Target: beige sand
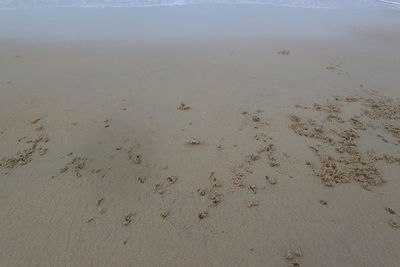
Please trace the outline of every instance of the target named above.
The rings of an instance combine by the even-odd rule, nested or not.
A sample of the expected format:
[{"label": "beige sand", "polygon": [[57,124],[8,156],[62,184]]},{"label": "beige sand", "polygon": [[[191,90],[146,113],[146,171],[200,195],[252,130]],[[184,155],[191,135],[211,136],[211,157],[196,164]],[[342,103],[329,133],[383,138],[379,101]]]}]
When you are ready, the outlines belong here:
[{"label": "beige sand", "polygon": [[314,41],[254,39],[235,39],[198,42],[169,42],[148,48],[133,44],[112,45],[76,44],[38,45],[4,44],[0,53],[0,184],[0,266],[290,266],[298,263],[302,266],[399,266],[400,217],[399,137],[400,57],[396,43],[360,40],[344,41]]}]

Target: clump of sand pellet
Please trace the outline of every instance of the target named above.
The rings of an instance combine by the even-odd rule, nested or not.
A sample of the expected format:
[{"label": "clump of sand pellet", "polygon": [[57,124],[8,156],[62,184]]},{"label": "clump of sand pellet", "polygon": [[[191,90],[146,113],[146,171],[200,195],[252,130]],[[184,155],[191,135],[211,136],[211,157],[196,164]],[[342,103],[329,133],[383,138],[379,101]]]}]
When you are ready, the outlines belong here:
[{"label": "clump of sand pellet", "polygon": [[[365,100],[361,98],[345,98],[343,102],[340,97],[335,97],[335,104],[328,104],[324,105],[318,104],[313,104],[313,110],[317,112],[312,118],[302,118],[297,115],[290,116],[290,121],[289,128],[293,130],[297,135],[310,138],[310,142],[316,143],[316,145],[309,146],[318,159],[318,163],[306,162],[312,169],[315,176],[319,177],[324,184],[330,187],[337,184],[355,182],[359,184],[367,190],[371,190],[373,186],[378,186],[384,183],[385,180],[375,163],[377,160],[383,160],[387,163],[394,163],[398,162],[398,158],[391,155],[378,155],[369,151],[364,146],[368,145],[368,142],[363,142],[362,135],[366,135],[365,131],[370,127],[374,127],[373,130],[380,129],[384,129],[371,123],[371,120],[378,120],[385,129],[395,135],[399,134],[399,128],[390,124],[384,123],[388,120],[396,120],[400,118],[400,105],[395,103],[391,98],[379,97],[369,98]],[[350,105],[352,105],[351,117],[346,120],[342,118],[345,114],[342,110]],[[354,105],[362,112],[360,115],[354,115]],[[320,119],[322,114],[329,114],[327,119]],[[385,139],[386,144],[390,142]]]},{"label": "clump of sand pellet", "polygon": [[43,144],[48,142],[49,138],[45,135],[41,135],[35,139],[31,140],[29,140],[25,143],[29,144],[29,147],[21,151],[19,151],[13,156],[8,158],[4,158],[0,160],[0,165],[1,167],[10,169],[21,166],[25,165],[32,161],[32,158],[35,152],[39,152],[39,156],[44,156],[47,152],[47,148],[42,147]]},{"label": "clump of sand pellet", "polygon": [[182,102],[178,107],[179,110],[187,110],[191,109],[191,107]]},{"label": "clump of sand pellet", "polygon": [[[65,165],[65,166],[59,169],[59,174],[68,173],[66,172],[71,171],[76,177],[80,177],[82,176],[82,172],[85,168],[86,167],[86,163],[88,159],[84,157],[77,156],[73,156],[73,153],[69,153],[68,156],[73,158]],[[100,170],[96,171],[99,172]],[[55,177],[54,175],[53,178]]]},{"label": "clump of sand pellet", "polygon": [[220,202],[222,201],[222,197],[223,195],[220,191],[220,189],[222,185],[218,181],[216,177],[214,172],[211,172],[211,173],[209,177],[209,184],[206,188],[197,190],[200,196],[202,197],[206,197],[209,203],[208,207],[217,207]]},{"label": "clump of sand pellet", "polygon": [[370,98],[365,101],[364,106],[365,106],[364,113],[367,117],[374,119],[382,119],[399,120],[400,118],[400,103],[396,103],[393,99],[385,97],[381,97],[377,99],[371,98]]},{"label": "clump of sand pellet", "polygon": [[290,55],[290,50],[281,50],[283,51],[279,51],[278,54],[283,55]]},{"label": "clump of sand pellet", "polygon": [[387,125],[386,124],[385,129],[388,131],[394,136],[400,139],[400,127],[397,127],[393,125]]}]

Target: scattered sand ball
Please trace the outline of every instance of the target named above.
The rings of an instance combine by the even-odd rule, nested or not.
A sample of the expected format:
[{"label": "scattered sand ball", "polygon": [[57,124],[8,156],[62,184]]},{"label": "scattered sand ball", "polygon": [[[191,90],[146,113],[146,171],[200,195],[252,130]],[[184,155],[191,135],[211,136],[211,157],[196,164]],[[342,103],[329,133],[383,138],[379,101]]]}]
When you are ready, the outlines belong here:
[{"label": "scattered sand ball", "polygon": [[[289,127],[298,135],[316,139],[317,146],[309,146],[318,158],[320,164],[315,165],[310,162],[308,165],[312,168],[314,175],[320,178],[326,186],[333,186],[340,183],[356,182],[365,189],[371,190],[373,186],[378,186],[385,182],[380,172],[373,162],[382,160],[389,164],[394,163],[400,163],[400,159],[391,155],[377,155],[374,153],[369,153],[361,144],[365,145],[364,137],[368,132],[360,136],[359,131],[363,131],[369,128],[377,129],[379,126],[371,124],[371,120],[364,120],[368,118],[381,121],[381,125],[385,125],[385,129],[395,136],[400,137],[400,128],[396,125],[388,124],[386,120],[396,120],[400,119],[400,103],[390,98],[378,96],[376,95],[366,100],[362,98],[350,97],[343,99],[339,97],[335,97],[335,101],[343,101],[325,105],[314,104],[313,110],[323,113],[329,113],[327,120],[323,120],[303,119],[295,115],[290,117],[290,123]],[[362,111],[365,117],[353,116],[345,120],[339,117],[342,106],[347,107],[344,103],[353,103],[360,102],[363,107]],[[381,135],[378,135],[384,142],[394,144]],[[340,65],[332,65],[337,69]],[[319,118],[318,114],[312,118]],[[355,141],[362,138],[362,141]]]},{"label": "scattered sand ball", "polygon": [[313,169],[315,175],[321,178],[325,185],[330,187],[340,183],[349,183],[350,181],[354,181],[361,185],[364,189],[371,190],[371,186],[377,186],[383,184],[385,181],[382,176],[378,169],[370,162],[366,161],[359,155],[353,155],[345,159],[338,160],[328,155],[320,156],[320,161],[322,166],[319,170]]},{"label": "scattered sand ball", "polygon": [[247,156],[246,157],[246,162],[251,164],[260,159],[260,156],[258,155],[252,154]]},{"label": "scattered sand ball", "polygon": [[315,103],[314,102],[313,107],[314,109],[319,111],[323,111],[329,113],[341,113],[341,108],[340,106],[336,104],[331,104],[323,105]]},{"label": "scattered sand ball", "polygon": [[207,197],[210,201],[209,207],[217,207],[218,204],[222,201],[221,198],[222,194],[217,192],[212,191],[207,194]]},{"label": "scattered sand ball", "polygon": [[366,130],[366,128],[362,122],[355,117],[351,117],[353,118],[350,118],[350,122],[352,123],[355,128],[355,129],[360,130]]},{"label": "scattered sand ball", "polygon": [[178,107],[179,110],[187,110],[191,109],[191,107],[182,102]]},{"label": "scattered sand ball", "polygon": [[358,98],[354,97],[348,97],[344,100],[349,103],[353,103],[358,101]]},{"label": "scattered sand ball", "polygon": [[102,214],[106,212],[106,209],[102,207],[99,207],[98,209],[98,213]]},{"label": "scattered sand ball", "polygon": [[128,151],[128,158],[133,161],[134,164],[140,164],[142,161],[142,156],[139,154],[134,154],[130,151]]},{"label": "scattered sand ball", "polygon": [[389,164],[396,163],[396,162],[400,164],[400,159],[399,157],[395,157],[390,155],[383,155],[383,160],[387,163]]},{"label": "scattered sand ball", "polygon": [[[66,172],[71,168],[72,168],[75,175],[75,176],[80,177],[82,176],[80,172],[82,170],[85,168],[87,160],[87,158],[75,156],[72,159],[67,165],[60,169],[59,168],[59,173],[61,174]],[[69,154],[68,156],[72,155],[73,154]]]},{"label": "scattered sand ball", "polygon": [[364,106],[367,108],[364,110],[364,114],[368,117],[372,119],[382,119],[399,120],[400,118],[400,103],[393,103],[394,101],[392,99],[388,98],[380,97],[382,98],[376,99],[370,98],[365,101]]},{"label": "scattered sand ball", "polygon": [[272,176],[266,176],[266,180],[271,184],[273,185],[277,183],[276,179]]},{"label": "scattered sand ball", "polygon": [[385,137],[379,134],[376,136],[379,137],[382,141],[386,143],[390,143]]},{"label": "scattered sand ball", "polygon": [[107,128],[111,125],[111,119],[108,119],[104,121],[104,127]]},{"label": "scattered sand ball", "polygon": [[352,141],[359,138],[360,137],[356,131],[352,129],[348,129],[348,130],[339,131],[335,131],[336,134],[343,139],[347,141]]},{"label": "scattered sand ball", "polygon": [[328,115],[326,119],[328,121],[338,121],[336,122],[344,123],[344,120],[339,116],[341,112],[341,106],[338,104],[332,104],[322,105],[314,103],[313,108],[318,111],[327,113]]},{"label": "scattered sand ball", "polygon": [[28,140],[27,143],[31,145],[30,146],[22,151],[18,151],[16,155],[12,157],[8,158],[4,158],[0,160],[0,167],[2,167],[10,169],[21,166],[25,165],[32,161],[32,157],[35,152],[39,150],[43,155],[48,151],[44,152],[44,148],[40,147],[41,144],[46,143],[50,140],[49,139],[46,135],[42,135],[37,138],[33,140]]},{"label": "scattered sand ball", "polygon": [[40,149],[39,147],[39,155],[42,156],[46,155],[48,151],[48,149],[46,148],[41,147]]},{"label": "scattered sand ball", "polygon": [[391,214],[395,214],[395,211],[389,207],[385,207],[385,210]]},{"label": "scattered sand ball", "polygon": [[146,179],[145,177],[141,176],[140,175],[137,179],[137,181],[141,183],[145,183]]},{"label": "scattered sand ball", "polygon": [[388,222],[390,226],[394,227],[395,228],[400,228],[400,223],[397,222],[393,220],[389,220],[389,222]]},{"label": "scattered sand ball", "polygon": [[104,201],[104,197],[102,197],[96,201],[96,206],[100,206]]},{"label": "scattered sand ball", "polygon": [[293,256],[292,252],[289,250],[288,249],[285,255],[285,258],[290,261],[291,261],[291,265],[294,267],[296,267],[300,266],[300,264],[297,258],[294,257],[295,254],[296,257],[300,257],[302,256],[302,252],[300,248],[298,248],[294,251],[294,255]]},{"label": "scattered sand ball", "polygon": [[292,266],[295,267],[299,267],[300,265],[299,261],[296,259],[295,258],[292,262]]},{"label": "scattered sand ball", "polygon": [[33,125],[40,121],[41,119],[42,118],[38,118],[32,121],[31,122],[32,126]]},{"label": "scattered sand ball", "polygon": [[170,176],[165,179],[167,180],[169,184],[173,184],[177,181],[178,177],[176,176]]},{"label": "scattered sand ball", "polygon": [[96,217],[92,217],[86,220],[87,224],[88,223],[92,222],[95,218]]},{"label": "scattered sand ball", "polygon": [[160,215],[163,219],[167,219],[169,216],[170,215],[169,211],[165,211],[160,214]]},{"label": "scattered sand ball", "polygon": [[287,250],[285,256],[286,259],[288,260],[292,260],[294,258],[291,251],[289,250]]},{"label": "scattered sand ball", "polygon": [[257,201],[250,201],[247,203],[247,207],[250,208],[251,208],[259,206],[259,202]]},{"label": "scattered sand ball", "polygon": [[319,203],[323,205],[327,205],[327,201],[323,200],[320,200]]},{"label": "scattered sand ball", "polygon": [[59,173],[65,173],[68,169],[68,167],[64,167],[60,169],[59,168]]},{"label": "scattered sand ball", "polygon": [[193,138],[189,140],[188,143],[188,144],[193,145],[197,145],[201,144],[201,141],[195,138]]},{"label": "scattered sand ball", "polygon": [[201,220],[207,218],[208,216],[208,212],[206,211],[202,211],[204,212],[200,212],[198,215],[198,218]]},{"label": "scattered sand ball", "polygon": [[254,185],[250,185],[249,184],[248,189],[255,194],[257,193],[257,187]]},{"label": "scattered sand ball", "polygon": [[158,185],[157,183],[154,187],[154,192],[156,192],[160,194],[164,194],[165,193],[165,189],[163,185],[158,183]]},{"label": "scattered sand ball", "polygon": [[137,214],[134,213],[127,213],[129,214],[125,215],[123,223],[124,227],[125,226],[129,225],[133,220],[133,216]]},{"label": "scattered sand ball", "polygon": [[77,177],[81,177],[80,169],[81,170],[85,168],[87,159],[82,157],[74,157],[70,165],[74,166],[74,170],[75,174]]},{"label": "scattered sand ball", "polygon": [[279,51],[278,54],[283,55],[290,55],[290,50],[281,50],[283,51]]},{"label": "scattered sand ball", "polygon": [[332,138],[328,137],[324,128],[322,125],[316,125],[316,123],[314,120],[310,119],[306,122],[301,119],[301,118],[295,115],[290,116],[291,123],[289,127],[290,128],[298,135],[316,139],[321,140],[327,143],[334,143],[334,140]]},{"label": "scattered sand ball", "polygon": [[260,117],[255,115],[252,117],[252,121],[256,122],[260,122]]},{"label": "scattered sand ball", "polygon": [[209,175],[210,184],[207,188],[203,189],[198,189],[197,192],[199,192],[199,195],[205,197],[209,200],[209,207],[217,207],[217,206],[222,200],[222,193],[219,192],[219,189],[222,185],[218,183],[214,172],[211,172],[210,177]]},{"label": "scattered sand ball", "polygon": [[398,138],[400,138],[400,127],[398,127],[391,125],[387,125],[386,124],[385,129],[388,131],[394,136]]},{"label": "scattered sand ball", "polygon": [[301,248],[297,248],[294,253],[297,257],[301,257],[303,253],[302,252]]}]

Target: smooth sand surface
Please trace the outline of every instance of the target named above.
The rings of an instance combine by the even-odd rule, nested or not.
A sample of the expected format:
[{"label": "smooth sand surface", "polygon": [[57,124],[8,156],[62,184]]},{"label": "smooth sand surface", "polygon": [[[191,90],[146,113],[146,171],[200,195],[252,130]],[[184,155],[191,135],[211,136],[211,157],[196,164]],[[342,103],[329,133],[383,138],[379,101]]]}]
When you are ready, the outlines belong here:
[{"label": "smooth sand surface", "polygon": [[264,38],[211,39],[200,41],[167,41],[147,47],[132,43],[98,45],[88,42],[47,44],[3,43],[0,54],[0,266],[293,266],[399,266],[400,215],[400,133],[400,63],[399,44],[392,40],[381,41],[370,37],[334,41]]}]

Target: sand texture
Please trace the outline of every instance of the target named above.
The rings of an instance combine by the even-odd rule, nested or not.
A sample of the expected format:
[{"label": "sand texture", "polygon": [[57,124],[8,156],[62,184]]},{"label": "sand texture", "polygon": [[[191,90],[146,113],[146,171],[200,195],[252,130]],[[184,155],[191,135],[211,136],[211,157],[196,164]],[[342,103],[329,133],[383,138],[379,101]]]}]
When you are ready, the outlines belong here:
[{"label": "sand texture", "polygon": [[251,38],[237,38],[199,41],[166,41],[162,45],[147,47],[133,44],[113,47],[99,46],[89,43],[61,43],[54,45],[2,44],[0,55],[0,266],[400,266],[400,56],[397,43],[372,41],[360,39],[335,41]]}]

